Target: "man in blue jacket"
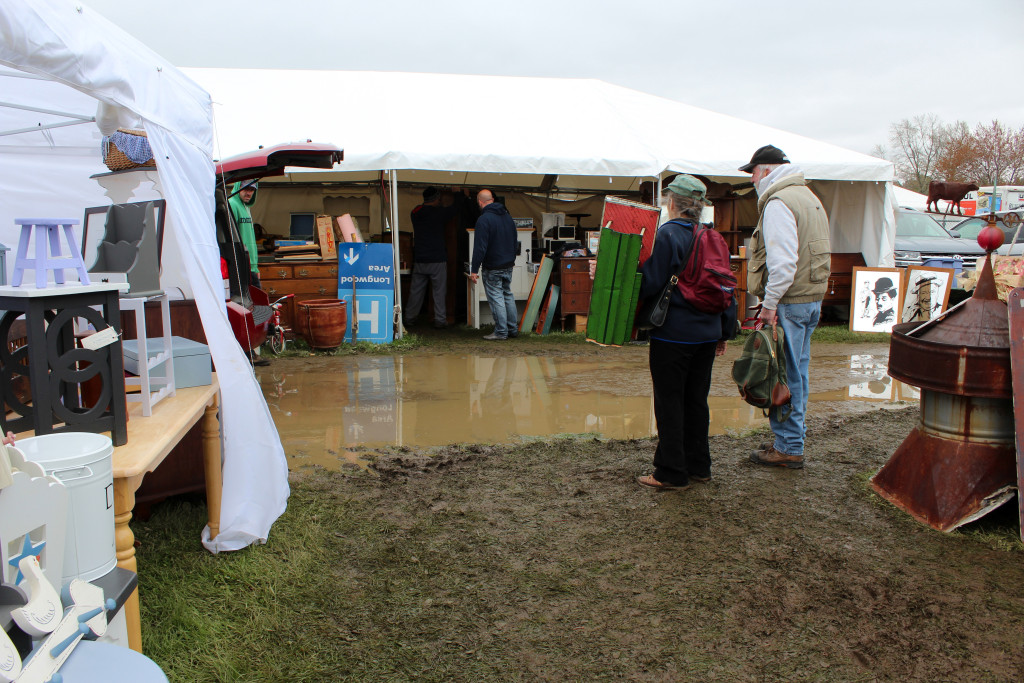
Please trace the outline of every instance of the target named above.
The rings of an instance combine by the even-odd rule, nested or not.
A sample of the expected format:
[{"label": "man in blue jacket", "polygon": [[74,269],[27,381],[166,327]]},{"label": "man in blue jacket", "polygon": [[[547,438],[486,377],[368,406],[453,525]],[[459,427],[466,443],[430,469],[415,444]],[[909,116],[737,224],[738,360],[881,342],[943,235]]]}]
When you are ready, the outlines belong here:
[{"label": "man in blue jacket", "polygon": [[494,201],[493,192],[485,189],[478,193],[477,202],[481,212],[475,226],[474,248],[471,261],[470,280],[475,283],[482,278],[487,299],[495,324],[493,333],[482,337],[486,340],[503,340],[518,336],[518,314],[514,297],[511,290],[512,275],[518,248],[518,239],[514,222],[504,205]]}]

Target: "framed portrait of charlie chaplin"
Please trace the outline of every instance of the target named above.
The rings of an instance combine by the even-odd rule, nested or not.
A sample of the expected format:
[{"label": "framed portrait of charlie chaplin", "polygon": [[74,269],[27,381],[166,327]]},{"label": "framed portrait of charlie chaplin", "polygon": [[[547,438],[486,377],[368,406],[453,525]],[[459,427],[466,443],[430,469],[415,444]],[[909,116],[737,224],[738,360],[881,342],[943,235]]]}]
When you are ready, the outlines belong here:
[{"label": "framed portrait of charlie chaplin", "polygon": [[893,326],[900,321],[900,315],[905,278],[905,270],[896,268],[854,267],[852,271],[852,289],[850,311],[850,330],[857,332],[880,332],[891,333]]},{"label": "framed portrait of charlie chaplin", "polygon": [[925,321],[933,319],[946,310],[953,282],[954,268],[935,268],[924,266],[911,266],[907,268],[906,283],[901,309],[900,322]]}]

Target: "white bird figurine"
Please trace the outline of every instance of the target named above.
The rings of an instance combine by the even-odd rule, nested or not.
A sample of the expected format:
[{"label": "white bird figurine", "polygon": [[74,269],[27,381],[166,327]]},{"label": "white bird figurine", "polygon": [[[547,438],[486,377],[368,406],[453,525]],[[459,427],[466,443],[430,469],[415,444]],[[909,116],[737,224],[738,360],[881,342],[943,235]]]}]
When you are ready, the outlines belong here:
[{"label": "white bird figurine", "polygon": [[11,614],[13,619],[22,630],[34,637],[43,636],[53,631],[61,621],[63,611],[59,594],[44,575],[35,556],[22,558],[19,564],[19,568],[28,584],[29,600],[25,606],[12,610]]}]

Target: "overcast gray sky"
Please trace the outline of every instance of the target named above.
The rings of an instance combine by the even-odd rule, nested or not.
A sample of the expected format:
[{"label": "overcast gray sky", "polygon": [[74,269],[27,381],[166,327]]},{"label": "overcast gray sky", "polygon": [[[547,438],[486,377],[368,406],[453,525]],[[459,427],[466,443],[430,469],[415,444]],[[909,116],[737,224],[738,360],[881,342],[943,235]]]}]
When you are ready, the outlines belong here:
[{"label": "overcast gray sky", "polygon": [[[177,0],[159,3],[118,0],[84,1],[177,66],[397,71],[599,79],[865,152],[887,141],[889,126],[900,119],[933,112],[948,124],[961,119],[973,126],[997,119],[1015,129],[1024,126],[1024,0],[868,0],[837,2],[826,0],[652,0],[628,2],[605,0],[524,0],[489,2],[482,0],[246,0]],[[557,101],[550,104],[553,120],[558,118]],[[317,106],[314,91],[308,106]]]}]

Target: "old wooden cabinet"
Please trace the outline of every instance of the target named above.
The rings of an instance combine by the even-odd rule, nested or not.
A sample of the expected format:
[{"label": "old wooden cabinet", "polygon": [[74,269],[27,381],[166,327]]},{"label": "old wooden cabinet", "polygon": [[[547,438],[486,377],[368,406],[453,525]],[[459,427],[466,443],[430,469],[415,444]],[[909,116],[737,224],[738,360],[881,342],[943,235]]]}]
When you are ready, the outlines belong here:
[{"label": "old wooden cabinet", "polygon": [[741,323],[750,313],[747,309],[747,278],[746,257],[734,255],[730,257],[730,269],[732,273],[737,279],[736,299],[737,301],[737,318]]},{"label": "old wooden cabinet", "polygon": [[561,318],[563,330],[566,316],[571,315],[588,315],[590,304],[592,288],[592,281],[590,275],[590,265],[595,259],[591,257],[560,258],[558,270],[558,281],[560,288],[560,298]]},{"label": "old wooden cabinet", "polygon": [[861,253],[844,253],[834,252],[831,257],[831,273],[823,302],[823,305],[850,305],[852,296],[852,271],[854,267],[863,267],[866,263]]},{"label": "old wooden cabinet", "polygon": [[339,294],[338,285],[338,263],[318,260],[309,261],[280,262],[272,264],[261,264],[259,268],[262,287],[267,293],[272,302],[288,294],[295,295],[281,307],[282,322],[285,327],[291,329],[295,320],[296,306],[301,302],[313,299],[337,299]]}]

